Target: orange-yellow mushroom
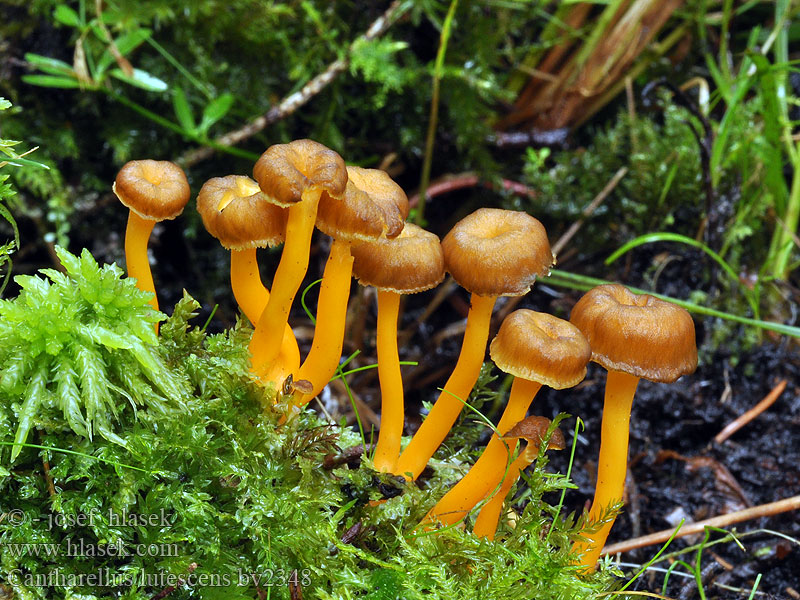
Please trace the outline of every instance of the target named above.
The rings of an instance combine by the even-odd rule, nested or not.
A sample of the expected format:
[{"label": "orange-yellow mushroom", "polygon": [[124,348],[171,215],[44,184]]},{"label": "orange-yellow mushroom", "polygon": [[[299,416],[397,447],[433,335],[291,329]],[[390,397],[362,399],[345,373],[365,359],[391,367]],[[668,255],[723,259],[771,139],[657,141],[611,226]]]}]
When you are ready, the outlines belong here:
[{"label": "orange-yellow mushroom", "polygon": [[174,219],[182,212],[190,197],[190,187],[184,172],[176,163],[146,159],[131,161],[125,164],[118,173],[112,189],[122,203],[130,209],[125,241],[126,265],[129,277],[136,279],[139,289],[153,294],[151,305],[155,311],[159,309],[157,297],[147,254],[148,242],[155,223],[164,220]]},{"label": "orange-yellow mushroom", "polygon": [[[287,219],[287,210],[268,202],[255,181],[246,176],[230,175],[210,179],[202,187],[197,198],[197,209],[208,232],[220,241],[221,245],[231,251],[231,287],[237,303],[248,319],[255,325],[258,321],[269,299],[269,292],[262,282],[256,257],[257,248],[271,247],[283,243]],[[300,361],[299,347],[291,328],[287,323],[285,327],[278,361],[285,367],[284,377],[298,369]]]},{"label": "orange-yellow mushroom", "polygon": [[578,328],[568,322],[548,314],[521,308],[506,317],[490,347],[491,358],[501,370],[514,376],[510,396],[497,427],[500,436],[493,434],[485,450],[469,471],[431,510],[426,517],[427,521],[451,524],[458,522],[481,501],[495,490],[503,478],[516,446],[516,440],[500,439],[517,423],[523,419],[535,395],[543,384],[555,389],[563,389],[577,385],[585,377],[587,364],[591,356],[589,344]]},{"label": "orange-yellow mushroom", "polygon": [[330,253],[324,271],[319,295],[315,331],[311,349],[296,375],[296,379],[309,381],[312,387],[310,392],[294,402],[300,405],[309,401],[321,391],[335,373],[341,358],[353,263],[351,244],[375,240],[382,236],[397,237],[402,229],[404,216],[408,214],[408,200],[404,192],[384,171],[347,166],[348,180],[344,196],[340,199],[333,198],[325,191],[320,198],[316,223],[317,228],[332,238]]},{"label": "orange-yellow mushroom", "polygon": [[437,286],[444,277],[444,259],[438,237],[411,223],[406,223],[398,238],[392,239],[382,238],[374,242],[364,243],[353,247],[354,273],[362,285],[377,287],[378,305],[377,342],[378,371],[381,393],[381,425],[374,457],[374,465],[377,471],[393,472],[399,455],[404,421],[404,397],[397,342],[397,325],[401,295],[421,292]]},{"label": "orange-yellow mushroom", "polygon": [[[658,382],[670,383],[696,370],[697,358],[694,324],[688,312],[682,308],[646,294],[636,295],[623,286],[614,284],[598,286],[587,292],[573,308],[570,319],[586,336],[592,349],[592,360],[608,370],[606,383],[596,490],[587,524],[592,528],[611,507],[622,501],[627,462],[630,412],[635,391],[640,378]],[[588,571],[594,568],[613,524],[612,517],[594,531],[587,530],[582,535],[588,541],[575,544],[574,550],[581,555],[581,563]]]},{"label": "orange-yellow mushroom", "polygon": [[335,152],[312,140],[297,140],[286,144],[274,145],[267,149],[254,166],[254,176],[264,194],[274,203],[289,208],[286,240],[280,262],[276,271],[269,300],[258,321],[249,346],[252,356],[252,371],[257,375],[270,378],[273,374],[292,303],[307,271],[311,238],[314,228],[320,195],[325,191],[335,199],[344,195],[348,174],[343,159]]},{"label": "orange-yellow mushroom", "polygon": [[[512,487],[519,477],[520,473],[537,459],[541,443],[546,437],[547,431],[551,423],[549,419],[539,416],[530,416],[517,423],[502,439],[515,442],[523,438],[527,443],[509,467],[498,490],[482,507],[475,521],[473,532],[478,537],[494,538],[505,499]],[[565,446],[565,441],[563,435],[559,429],[555,427],[549,439],[547,449],[562,450]]]},{"label": "orange-yellow mushroom", "polygon": [[506,210],[482,208],[469,215],[457,223],[442,242],[446,268],[457,282],[472,294],[461,352],[454,369],[432,409],[398,460],[395,472],[416,480],[457,419],[478,377],[485,354],[492,311],[498,296],[521,296],[529,291],[536,278],[547,274],[554,261],[545,230],[540,222],[526,213]]}]

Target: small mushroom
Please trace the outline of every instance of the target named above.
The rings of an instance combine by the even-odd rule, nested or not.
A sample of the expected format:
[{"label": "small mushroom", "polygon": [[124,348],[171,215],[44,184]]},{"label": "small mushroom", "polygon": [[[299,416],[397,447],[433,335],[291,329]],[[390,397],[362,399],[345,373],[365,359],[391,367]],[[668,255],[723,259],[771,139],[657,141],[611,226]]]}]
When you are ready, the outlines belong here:
[{"label": "small mushroom", "polygon": [[[517,440],[523,439],[527,442],[525,448],[521,450],[517,457],[511,464],[498,490],[482,507],[475,522],[473,532],[476,536],[494,539],[502,508],[506,497],[522,471],[535,461],[540,449],[541,443],[546,437],[551,421],[545,417],[537,416],[530,416],[517,423],[502,439],[516,444]],[[560,450],[565,449],[565,440],[561,431],[556,427],[549,438],[547,449]]]},{"label": "small mushroom", "polygon": [[343,159],[337,153],[314,141],[305,139],[271,146],[259,158],[254,168],[254,177],[263,192],[273,203],[289,208],[286,240],[280,262],[276,271],[269,300],[257,324],[249,346],[252,356],[252,370],[255,374],[269,377],[269,370],[273,368],[279,353],[282,337],[293,301],[307,271],[311,240],[320,196],[324,190],[333,198],[341,198],[345,193],[347,173]]},{"label": "small mushroom", "polygon": [[581,555],[581,563],[589,570],[593,570],[613,524],[613,518],[596,529],[592,525],[601,519],[608,508],[622,501],[627,464],[629,422],[633,398],[640,378],[658,382],[670,383],[696,370],[697,358],[694,324],[688,312],[682,308],[649,295],[635,295],[621,284],[598,286],[588,291],[575,305],[569,320],[581,330],[588,340],[592,350],[592,360],[607,369],[596,492],[588,517],[587,528],[582,534],[588,541],[575,544],[574,550]]},{"label": "small mushroom", "polygon": [[125,241],[126,265],[129,277],[136,279],[138,288],[153,294],[150,303],[154,310],[159,310],[157,297],[147,254],[147,247],[151,233],[156,222],[173,219],[181,214],[190,197],[190,187],[184,172],[176,163],[146,159],[131,161],[125,164],[117,174],[112,189],[122,203],[130,209]]},{"label": "small mushroom", "polygon": [[401,295],[421,292],[437,286],[444,277],[444,259],[438,237],[411,223],[406,223],[400,235],[394,239],[382,238],[373,242],[360,244],[352,248],[354,259],[354,273],[362,285],[370,285],[376,288],[378,301],[377,344],[378,371],[381,393],[381,424],[373,464],[378,471],[393,472],[399,455],[404,421],[404,397],[397,342],[397,325]]},{"label": "small mushroom", "polygon": [[296,402],[302,404],[309,401],[321,391],[335,373],[341,358],[353,263],[351,244],[375,240],[382,236],[395,237],[401,232],[404,217],[408,211],[408,201],[404,192],[384,171],[347,166],[348,180],[344,196],[340,199],[332,198],[326,191],[320,196],[316,227],[332,238],[330,253],[324,270],[320,289],[315,330],[311,350],[300,367],[296,378],[312,382],[312,391]]},{"label": "small mushroom", "polygon": [[[500,369],[514,376],[509,399],[497,427],[501,436],[505,436],[510,429],[523,418],[540,387],[546,385],[554,389],[563,389],[577,385],[585,377],[587,364],[591,356],[589,344],[578,328],[568,322],[548,314],[521,308],[507,316],[490,346],[491,358]],[[494,433],[483,453],[468,472],[431,510],[426,519],[452,525],[460,520],[501,482],[516,445],[516,440],[503,440]]]},{"label": "small mushroom", "polygon": [[539,221],[524,212],[482,208],[467,216],[456,224],[442,242],[446,268],[460,285],[471,292],[471,303],[460,354],[454,369],[430,412],[398,460],[395,473],[417,478],[446,436],[458,417],[478,377],[485,355],[491,316],[497,296],[521,296],[529,291],[537,277],[547,274],[554,261],[545,230]]},{"label": "small mushroom", "polygon": [[[239,306],[253,325],[257,323],[269,299],[269,292],[262,282],[257,261],[257,248],[268,248],[283,243],[286,229],[287,210],[268,202],[255,181],[246,176],[231,175],[209,179],[202,187],[197,198],[197,209],[208,232],[220,241],[221,245],[232,252],[230,274],[232,291]],[[279,360],[284,367],[287,375],[298,368],[300,360],[299,349],[292,328],[286,323]]]}]

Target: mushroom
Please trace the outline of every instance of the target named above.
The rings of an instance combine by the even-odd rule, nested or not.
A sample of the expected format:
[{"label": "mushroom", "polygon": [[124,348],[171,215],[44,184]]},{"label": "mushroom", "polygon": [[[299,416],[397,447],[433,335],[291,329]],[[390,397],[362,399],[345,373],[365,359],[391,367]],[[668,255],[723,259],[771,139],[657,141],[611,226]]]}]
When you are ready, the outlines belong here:
[{"label": "mushroom", "polygon": [[538,276],[546,275],[554,261],[545,230],[539,221],[524,212],[482,208],[467,216],[456,224],[442,242],[446,269],[460,285],[471,293],[471,303],[460,354],[455,367],[433,407],[417,432],[399,458],[395,472],[416,479],[445,437],[456,420],[478,377],[484,357],[493,307],[498,296],[521,296],[528,292]]},{"label": "mushroom", "polygon": [[[581,563],[589,570],[593,569],[615,519],[606,517],[608,509],[622,502],[627,463],[629,424],[632,402],[639,379],[670,383],[696,370],[697,358],[694,324],[688,312],[682,308],[649,295],[635,295],[621,284],[600,285],[587,292],[572,309],[570,321],[582,331],[592,348],[592,360],[608,370],[606,384],[596,491],[583,535],[588,541],[576,543],[574,550],[581,555]],[[596,522],[604,520],[598,529]]]},{"label": "mushroom", "polygon": [[[541,442],[546,439],[548,429],[551,423],[549,419],[539,416],[530,416],[517,423],[502,439],[515,442],[520,439],[525,439],[527,443],[510,466],[498,490],[482,507],[475,521],[473,532],[476,536],[493,540],[495,534],[504,502],[506,497],[522,471],[535,461],[539,453]],[[560,450],[565,449],[565,440],[561,430],[555,428],[549,438],[547,449]]]},{"label": "mushroom", "polygon": [[316,325],[311,349],[295,378],[311,382],[312,390],[296,401],[299,405],[309,401],[321,391],[335,373],[341,358],[353,263],[351,244],[375,240],[381,236],[397,237],[402,230],[404,218],[408,213],[408,200],[404,192],[384,171],[347,166],[348,179],[345,194],[341,199],[334,199],[325,191],[320,197],[316,226],[332,238],[330,252],[324,271],[319,294]]},{"label": "mushroom", "polygon": [[375,470],[393,473],[399,455],[404,421],[404,398],[397,343],[397,325],[401,295],[421,292],[437,286],[444,277],[444,258],[438,237],[411,223],[407,223],[398,237],[392,240],[384,238],[355,246],[351,250],[354,257],[354,273],[361,284],[377,288],[378,313],[377,330],[377,347],[378,371],[381,393],[381,424],[374,457]]},{"label": "mushroom", "polygon": [[587,364],[591,356],[589,344],[578,328],[566,321],[551,315],[521,308],[507,316],[490,346],[491,358],[501,370],[514,376],[509,399],[497,427],[500,437],[494,433],[483,453],[468,472],[428,513],[426,520],[452,524],[460,520],[476,505],[500,484],[516,446],[516,441],[500,439],[517,423],[523,419],[534,397],[543,384],[556,390],[575,386],[585,378]]},{"label": "mushroom", "polygon": [[112,190],[122,203],[130,209],[126,232],[125,243],[126,265],[129,277],[136,279],[138,289],[154,294],[150,302],[154,310],[159,310],[157,297],[147,254],[147,247],[151,233],[156,222],[173,219],[181,214],[190,197],[190,187],[184,172],[176,163],[146,159],[131,161],[125,164],[117,174]]},{"label": "mushroom", "polygon": [[255,164],[254,176],[264,194],[275,204],[289,207],[286,241],[279,265],[276,271],[269,300],[258,321],[249,346],[252,356],[252,371],[258,375],[268,376],[268,370],[274,367],[291,306],[308,268],[310,245],[320,196],[324,190],[333,198],[340,198],[344,195],[347,179],[347,171],[343,160],[337,153],[314,141],[305,139],[272,146],[265,151]]},{"label": "mushroom", "polygon": [[[269,299],[269,292],[262,283],[257,262],[257,248],[271,247],[283,243],[287,219],[287,210],[267,201],[256,182],[247,176],[231,175],[209,179],[202,187],[197,198],[197,209],[208,232],[220,241],[221,245],[231,251],[231,265],[230,274],[232,291],[239,306],[251,323],[256,324]],[[284,331],[279,361],[284,366],[287,375],[298,368],[300,361],[299,349],[292,329],[287,322]]]}]

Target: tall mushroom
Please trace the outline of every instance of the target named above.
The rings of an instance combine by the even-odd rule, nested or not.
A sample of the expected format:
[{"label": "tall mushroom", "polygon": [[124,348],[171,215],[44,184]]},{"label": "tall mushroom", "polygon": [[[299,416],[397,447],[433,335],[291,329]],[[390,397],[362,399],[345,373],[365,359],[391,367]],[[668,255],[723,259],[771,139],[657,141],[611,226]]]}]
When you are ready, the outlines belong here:
[{"label": "tall mushroom", "polygon": [[497,427],[500,436],[493,434],[483,453],[464,477],[429,511],[426,520],[452,524],[460,520],[476,505],[500,484],[516,446],[516,440],[502,437],[517,423],[523,419],[534,397],[543,384],[555,389],[563,389],[577,385],[585,377],[587,364],[591,356],[589,344],[578,328],[568,322],[551,315],[521,308],[507,316],[490,346],[491,358],[500,369],[514,376],[509,399]]},{"label": "tall mushroom", "polygon": [[381,393],[381,425],[374,457],[374,466],[378,471],[392,472],[398,459],[404,422],[404,396],[397,344],[397,325],[401,295],[421,292],[437,286],[444,277],[444,259],[438,237],[411,223],[406,223],[399,237],[390,240],[385,238],[353,247],[354,273],[362,285],[370,285],[376,288],[378,301],[377,344],[378,371]]},{"label": "tall mushroom", "polygon": [[127,225],[125,243],[126,265],[129,277],[136,278],[139,289],[153,293],[150,303],[154,310],[159,310],[157,297],[147,254],[147,246],[155,223],[176,218],[182,212],[190,197],[190,187],[184,171],[174,162],[147,159],[131,161],[125,164],[118,173],[112,188],[119,199],[130,211]]},{"label": "tall mushroom", "polygon": [[554,261],[545,230],[540,222],[526,213],[497,209],[481,208],[458,222],[442,241],[446,269],[460,285],[471,293],[471,303],[460,354],[455,367],[433,407],[399,459],[394,473],[417,478],[446,436],[460,413],[478,377],[485,354],[491,316],[497,296],[521,296],[529,291],[536,278],[547,274]]},{"label": "tall mushroom", "polygon": [[340,199],[332,198],[326,191],[320,196],[316,227],[332,238],[330,253],[324,271],[320,289],[315,330],[311,349],[296,375],[296,379],[311,381],[312,388],[297,404],[306,403],[321,391],[336,371],[341,357],[353,261],[351,245],[375,240],[382,236],[393,238],[400,234],[405,216],[408,212],[408,201],[404,192],[384,171],[347,166],[348,180],[344,196]]},{"label": "tall mushroom", "polygon": [[[515,425],[503,436],[504,440],[512,441],[516,444],[517,440],[523,439],[527,442],[525,447],[511,464],[498,490],[482,507],[475,521],[473,532],[476,536],[494,539],[502,508],[506,497],[522,471],[536,460],[542,442],[545,438],[551,423],[549,419],[539,416],[531,416],[524,419]],[[565,448],[565,438],[559,429],[555,427],[549,439],[547,449],[561,450]]]},{"label": "tall mushroom", "polygon": [[[197,209],[208,232],[220,241],[221,245],[232,252],[230,274],[232,291],[239,306],[254,326],[258,321],[269,299],[269,292],[262,282],[257,261],[257,248],[271,247],[283,243],[286,229],[287,210],[268,202],[255,181],[246,176],[231,175],[209,179],[202,187],[197,198]],[[287,375],[298,368],[300,361],[298,345],[289,323],[285,327],[279,359],[285,367]]]},{"label": "tall mushroom", "polygon": [[668,383],[696,370],[697,358],[694,324],[688,312],[682,308],[649,295],[635,295],[622,285],[600,285],[588,291],[573,308],[570,321],[581,330],[588,340],[592,350],[592,360],[607,369],[596,492],[588,517],[587,529],[582,535],[589,541],[576,543],[574,550],[581,555],[581,562],[588,570],[593,569],[613,524],[613,518],[607,520],[599,528],[594,525],[602,519],[610,507],[622,501],[627,462],[630,412],[639,378]]},{"label": "tall mushroom", "polygon": [[286,240],[280,262],[276,271],[269,300],[257,324],[249,345],[252,356],[252,371],[258,375],[265,375],[273,367],[278,355],[282,337],[294,298],[307,272],[311,240],[320,196],[324,190],[333,198],[341,198],[345,192],[347,173],[343,159],[334,151],[317,142],[305,139],[272,146],[263,153],[254,166],[254,177],[265,194],[273,203],[289,207]]}]

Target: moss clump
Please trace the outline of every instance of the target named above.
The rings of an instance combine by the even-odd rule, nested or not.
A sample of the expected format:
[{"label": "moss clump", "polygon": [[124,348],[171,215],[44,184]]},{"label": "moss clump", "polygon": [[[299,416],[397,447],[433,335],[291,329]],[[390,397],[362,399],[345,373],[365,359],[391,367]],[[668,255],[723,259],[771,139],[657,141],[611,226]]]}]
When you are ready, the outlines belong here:
[{"label": "moss clump", "polygon": [[[292,589],[300,589],[306,598],[592,598],[614,586],[612,574],[604,571],[588,579],[577,579],[569,552],[574,533],[571,523],[542,500],[542,494],[570,485],[563,476],[545,473],[542,459],[529,480],[531,496],[514,529],[502,529],[497,543],[479,539],[457,527],[431,532],[414,531],[417,523],[453,481],[453,469],[439,468],[424,490],[375,473],[367,457],[338,465],[324,458],[361,443],[355,434],[308,411],[282,423],[280,404],[273,409],[272,394],[248,380],[246,343],[251,331],[242,325],[216,336],[189,325],[198,303],[185,296],[154,341],[151,324],[158,315],[149,309],[146,298],[113,267],[98,267],[87,251],[79,258],[60,250],[67,275],[46,271],[48,279],[24,278],[20,297],[3,303],[0,323],[3,353],[16,359],[3,361],[2,380],[14,381],[20,364],[38,375],[44,400],[23,413],[28,386],[4,384],[0,404],[4,433],[0,439],[0,536],[0,585],[18,598],[151,598],[172,586],[169,598],[291,598]],[[63,361],[69,361],[78,413],[65,416],[58,400]],[[87,405],[93,384],[83,383],[88,376],[103,384],[104,402],[89,416]],[[35,445],[13,435],[25,417],[28,430],[37,432]],[[92,349],[84,362],[74,359],[83,347]],[[89,438],[99,422],[109,431]],[[133,349],[150,357],[143,362]]]}]

